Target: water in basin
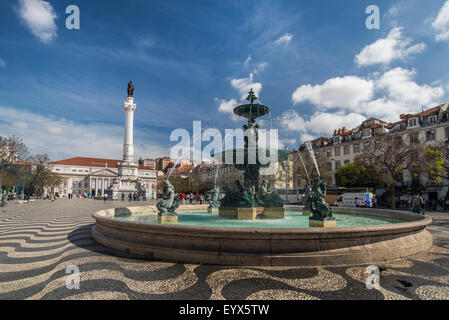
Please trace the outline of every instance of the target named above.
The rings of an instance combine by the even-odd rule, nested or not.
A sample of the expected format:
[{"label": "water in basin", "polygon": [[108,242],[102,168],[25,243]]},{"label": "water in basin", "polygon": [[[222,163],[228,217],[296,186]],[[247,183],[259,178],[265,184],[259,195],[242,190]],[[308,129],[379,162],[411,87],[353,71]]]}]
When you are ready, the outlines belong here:
[{"label": "water in basin", "polygon": [[[308,228],[309,224],[309,216],[303,216],[301,212],[293,211],[286,211],[285,219],[267,220],[237,220],[224,218],[205,212],[198,211],[194,212],[180,212],[178,215],[178,225],[182,225],[208,227],[223,227],[246,228]],[[346,227],[359,226],[376,225],[400,223],[405,221],[386,217],[371,216],[354,214],[348,214],[334,213],[338,227]],[[152,223],[157,224],[157,214],[153,213],[144,214],[125,215],[114,217],[118,220],[130,221],[144,223]]]}]

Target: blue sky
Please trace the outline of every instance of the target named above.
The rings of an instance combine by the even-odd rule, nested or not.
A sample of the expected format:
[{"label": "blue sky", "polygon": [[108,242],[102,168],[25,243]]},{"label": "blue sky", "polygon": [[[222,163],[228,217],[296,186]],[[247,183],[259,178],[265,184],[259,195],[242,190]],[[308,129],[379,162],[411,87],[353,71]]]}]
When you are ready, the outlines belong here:
[{"label": "blue sky", "polygon": [[[202,120],[202,126],[221,129],[241,127],[244,121],[233,118],[230,112],[241,100],[250,85],[254,87],[262,102],[272,109],[271,117],[264,118],[264,126],[278,128],[283,143],[291,148],[306,140],[331,133],[340,126],[355,127],[365,118],[373,116],[389,121],[396,121],[400,113],[413,112],[447,102],[449,97],[449,1],[442,0],[374,1],[350,0],[292,1],[211,1],[131,0],[127,1],[85,0],[2,0],[0,4],[0,135],[14,134],[22,137],[34,152],[48,152],[53,160],[74,156],[121,158],[124,121],[123,103],[126,96],[126,84],[131,79],[135,86],[135,131],[136,157],[152,157],[164,155],[174,143],[169,141],[170,132],[176,128],[191,129],[193,120]],[[380,30],[369,30],[365,27],[366,7],[374,3],[380,8]],[[66,6],[76,4],[80,10],[80,30],[69,30],[65,28]]]}]

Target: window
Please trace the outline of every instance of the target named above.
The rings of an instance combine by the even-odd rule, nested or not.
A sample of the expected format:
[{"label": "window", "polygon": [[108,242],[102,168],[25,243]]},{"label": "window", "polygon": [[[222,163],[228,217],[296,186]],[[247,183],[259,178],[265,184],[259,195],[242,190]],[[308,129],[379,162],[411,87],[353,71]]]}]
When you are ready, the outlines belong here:
[{"label": "window", "polygon": [[327,170],[330,171],[332,170],[332,166],[330,165],[332,165],[329,161],[327,164]]},{"label": "window", "polygon": [[332,155],[332,150],[330,149],[328,150],[327,151],[327,157],[331,157]]},{"label": "window", "polygon": [[364,150],[364,151],[368,151],[370,148],[370,142],[366,142],[363,144]]},{"label": "window", "polygon": [[430,124],[435,123],[437,122],[437,116],[435,115],[431,116],[429,118],[429,123],[432,123]]},{"label": "window", "polygon": [[360,152],[360,148],[359,144],[354,144],[353,147],[353,152],[355,153],[359,153]]},{"label": "window", "polygon": [[427,141],[434,140],[435,140],[435,130],[428,130],[430,131],[426,131],[426,139]]},{"label": "window", "polygon": [[351,146],[347,145],[345,146],[344,147],[344,154],[346,155],[350,154],[350,147]]},{"label": "window", "polygon": [[416,118],[414,119],[410,119],[408,123],[409,126],[416,126],[417,122],[416,123]]},{"label": "window", "polygon": [[344,160],[344,164],[346,165],[350,163],[350,160]]},{"label": "window", "polygon": [[340,156],[340,147],[336,147],[338,148],[335,148],[335,156]]},{"label": "window", "polygon": [[365,129],[367,130],[363,130],[362,135],[362,137],[367,137],[371,136],[371,130],[369,129]]},{"label": "window", "polygon": [[414,134],[410,134],[410,143],[418,143],[419,141],[419,133],[412,133]]},{"label": "window", "polygon": [[341,165],[340,161],[335,161],[335,170],[338,170],[339,169]]}]

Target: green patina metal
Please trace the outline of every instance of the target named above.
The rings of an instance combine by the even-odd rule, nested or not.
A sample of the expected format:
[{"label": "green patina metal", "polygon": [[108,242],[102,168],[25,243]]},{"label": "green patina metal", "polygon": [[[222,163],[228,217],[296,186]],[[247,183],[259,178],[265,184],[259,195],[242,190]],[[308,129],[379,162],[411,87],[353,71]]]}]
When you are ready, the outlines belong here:
[{"label": "green patina metal", "polygon": [[212,194],[211,199],[209,202],[209,208],[219,208],[220,204],[220,188],[219,186],[215,186],[211,191]]},{"label": "green patina metal", "polygon": [[170,183],[168,179],[167,179],[162,183],[164,184],[163,191],[163,199],[158,202],[156,207],[157,207],[160,216],[163,215],[176,215],[176,210],[179,206],[180,204],[180,200],[179,198],[175,199],[175,191],[174,186]]},{"label": "green patina metal", "polygon": [[305,202],[305,210],[311,211],[312,215],[310,218],[312,220],[335,220],[332,214],[332,210],[328,203],[325,201],[326,193],[326,185],[322,177],[317,177],[313,179],[312,187],[308,186],[306,189]]},{"label": "green patina metal", "polygon": [[[258,130],[260,126],[254,122],[259,117],[268,114],[270,110],[267,106],[262,105],[254,102],[258,99],[252,88],[246,99],[251,103],[238,106],[232,111],[237,115],[248,119],[248,124],[244,125],[245,133],[251,133],[255,139],[255,148],[250,146],[249,139],[249,135],[245,135],[245,145],[244,149],[237,149],[225,151],[214,156],[222,161],[225,160],[225,154],[229,152],[232,157],[233,163],[237,163],[239,155],[243,157],[243,163],[235,164],[236,169],[243,171],[244,182],[243,187],[238,179],[235,181],[234,186],[227,191],[224,198],[221,201],[221,206],[226,207],[238,207],[242,208],[263,207],[283,207],[284,201],[274,190],[268,191],[268,183],[264,180],[260,185],[260,168],[264,168],[269,167],[270,163],[260,163],[260,152],[264,152],[266,157],[270,157],[270,150],[258,147]],[[288,159],[288,151],[280,150],[275,150],[278,154],[278,161],[283,161]],[[250,155],[254,155],[252,159]]]}]

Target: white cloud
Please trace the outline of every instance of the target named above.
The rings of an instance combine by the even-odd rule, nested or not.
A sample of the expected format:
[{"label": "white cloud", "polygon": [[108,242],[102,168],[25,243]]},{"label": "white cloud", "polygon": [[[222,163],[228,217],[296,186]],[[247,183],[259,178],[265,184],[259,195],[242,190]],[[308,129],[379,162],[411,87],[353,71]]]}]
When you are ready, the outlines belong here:
[{"label": "white cloud", "polygon": [[382,38],[371,44],[363,48],[360,53],[356,55],[355,60],[359,67],[364,66],[368,66],[378,64],[388,65],[391,62],[398,59],[403,60],[409,57],[410,55],[422,52],[426,46],[422,43],[410,46],[411,40],[402,36],[402,27],[395,27],[390,32],[386,38]]},{"label": "white cloud", "polygon": [[423,105],[429,105],[437,103],[439,99],[443,96],[444,90],[441,86],[433,87],[427,84],[419,85],[412,80],[416,73],[416,71],[412,71],[400,68],[396,68],[386,72],[380,79],[376,81],[376,87],[385,90],[389,98],[394,101],[400,102],[408,106],[408,108],[413,108],[413,105],[421,107]]},{"label": "white cloud", "polygon": [[252,57],[250,54],[245,61],[243,65],[244,67],[250,69],[252,74],[258,74],[262,72],[269,66],[268,62],[264,61],[256,63],[252,63]]},{"label": "white cloud", "polygon": [[311,141],[317,138],[318,137],[305,133],[304,132],[301,136],[301,142],[303,143],[309,141]]},{"label": "white cloud", "polygon": [[18,14],[22,22],[30,29],[31,33],[44,43],[48,43],[55,39],[57,35],[57,27],[55,23],[57,16],[53,8],[49,2],[41,0],[19,0],[19,5]]},{"label": "white cloud", "polygon": [[249,78],[231,79],[230,82],[232,87],[238,91],[241,96],[241,100],[245,100],[251,88],[252,88],[258,98],[259,94],[262,89],[262,84],[258,82],[252,82],[252,77],[247,77]]},{"label": "white cloud", "polygon": [[259,62],[261,63],[257,63],[254,65],[253,72],[255,74],[259,74],[259,73],[264,71],[268,66],[269,65],[268,62]]},{"label": "white cloud", "polygon": [[219,102],[219,109],[217,109],[221,112],[233,114],[233,110],[237,105],[237,101],[234,99],[233,98],[229,100],[220,99],[216,98],[215,100]]},{"label": "white cloud", "polygon": [[288,110],[282,114],[280,121],[282,127],[286,128],[289,131],[300,133],[302,136],[301,141],[309,141],[313,136],[310,134],[321,135],[329,135],[336,128],[346,127],[351,128],[355,127],[365,120],[365,116],[357,113],[353,113],[346,114],[341,111],[335,113],[321,112],[316,112],[311,116],[309,120],[306,120],[293,110]]},{"label": "white cloud", "polygon": [[396,17],[399,11],[399,6],[395,5],[394,5],[390,7],[388,11],[388,15],[392,17]]},{"label": "white cloud", "polygon": [[244,65],[245,67],[249,65],[251,63],[252,59],[251,55],[250,54],[246,60],[245,59]]},{"label": "white cloud", "polygon": [[[101,123],[91,123],[87,124],[70,121],[64,118],[48,117],[19,109],[0,106],[0,131],[3,136],[15,135],[22,137],[26,145],[30,148],[32,153],[48,153],[52,160],[58,160],[64,158],[76,156],[83,156],[104,158],[121,159],[122,155],[123,135],[123,126],[108,125]],[[150,157],[160,156],[162,154],[168,154],[168,148],[159,147],[157,142],[152,141],[147,137],[143,137],[141,133],[135,130],[135,156]]]},{"label": "white cloud", "polygon": [[348,108],[356,108],[361,102],[370,100],[373,95],[374,83],[370,80],[368,80],[354,76],[348,76],[341,78],[339,77],[330,79],[326,81],[321,85],[317,85],[313,86],[309,84],[301,86],[295,90],[292,96],[292,100],[294,104],[308,101],[320,108]]},{"label": "white cloud", "polygon": [[274,42],[277,45],[288,44],[291,40],[293,36],[294,35],[292,35],[288,33],[287,33],[281,37]]},{"label": "white cloud", "polygon": [[0,60],[0,67],[6,68],[6,63],[1,57]]},{"label": "white cloud", "polygon": [[[336,110],[340,113],[347,112],[367,117],[374,116],[387,121],[398,121],[399,114],[419,112],[423,108],[432,107],[439,104],[445,93],[445,88],[441,85],[418,84],[413,80],[417,71],[400,68],[394,68],[382,74],[374,74],[372,79],[367,79],[356,77],[333,78],[326,81],[321,85],[304,85],[295,90],[292,97],[294,104],[307,101],[313,104],[320,110]],[[328,124],[333,128],[338,128],[338,121],[356,120],[355,116],[342,120],[341,115],[337,114],[334,122],[327,115],[335,115],[335,113],[321,113],[320,118],[316,112],[309,123],[319,127],[325,124],[324,129]],[[291,126],[299,126],[302,119],[296,119],[286,127],[291,130]],[[307,127],[307,123],[302,125]]]},{"label": "white cloud", "polygon": [[12,125],[13,126],[17,128],[22,129],[28,128],[28,126],[26,122],[20,121],[18,122],[13,122]]},{"label": "white cloud", "polygon": [[433,22],[432,23],[432,27],[437,33],[435,37],[436,41],[442,41],[449,40],[449,0],[447,0],[443,6],[440,10],[437,16]]}]

